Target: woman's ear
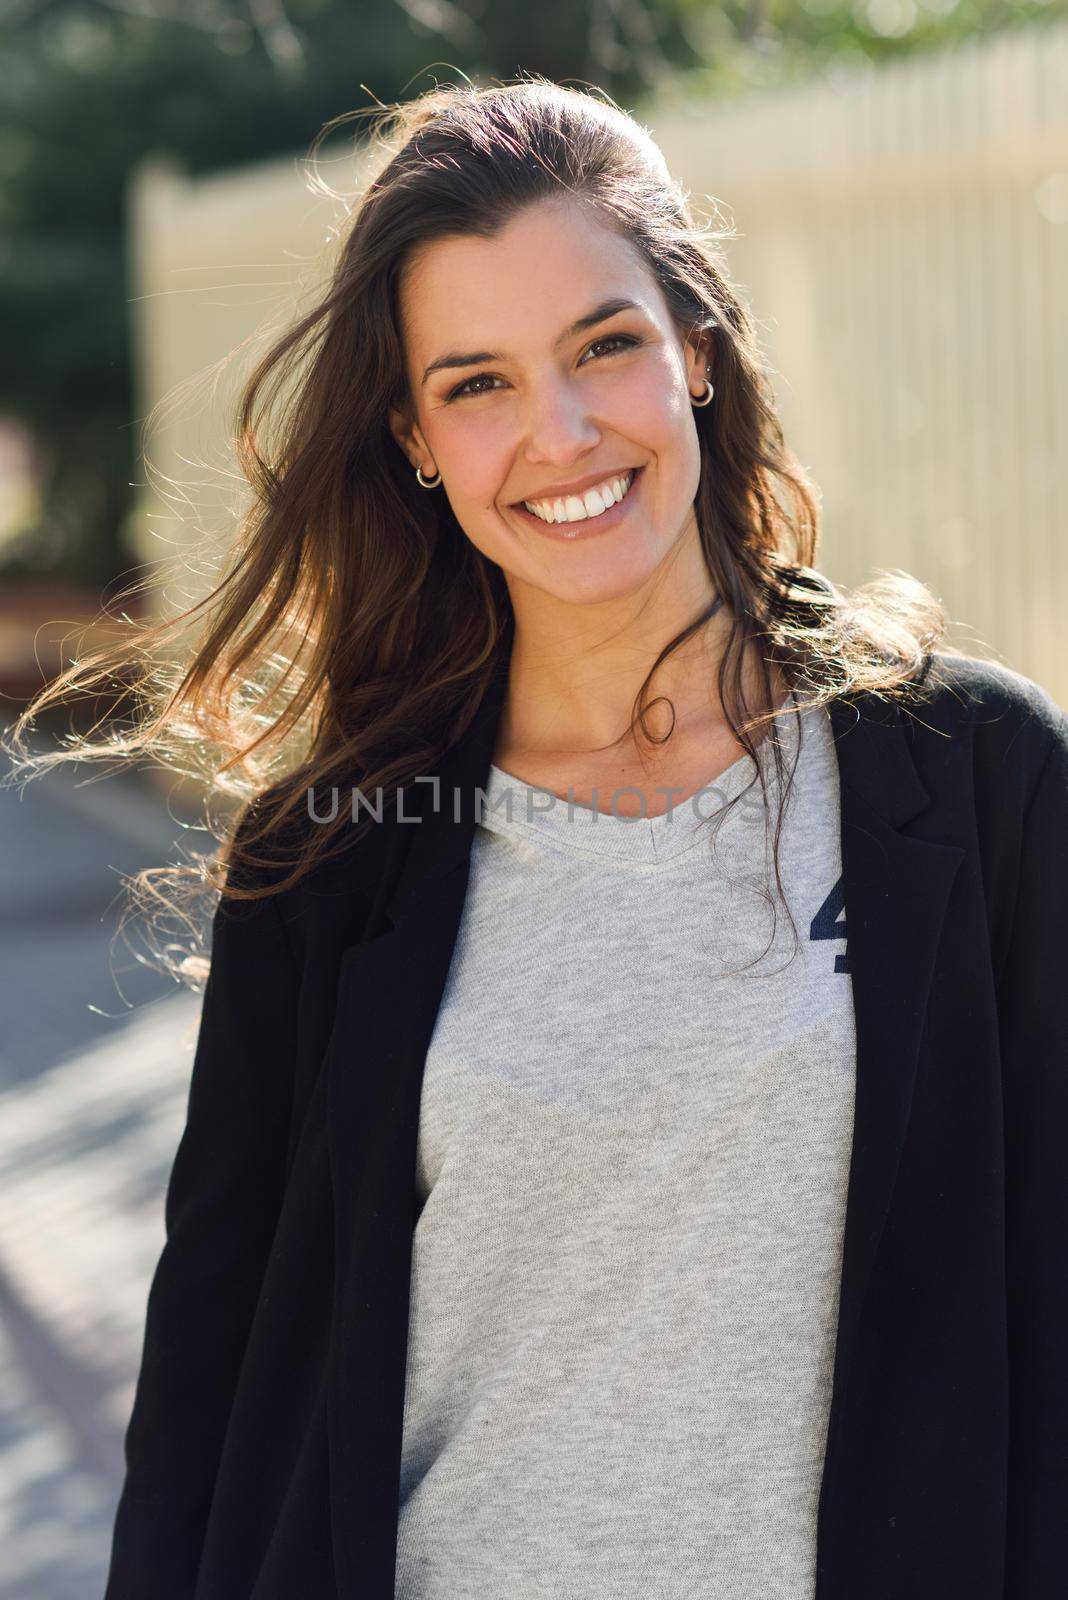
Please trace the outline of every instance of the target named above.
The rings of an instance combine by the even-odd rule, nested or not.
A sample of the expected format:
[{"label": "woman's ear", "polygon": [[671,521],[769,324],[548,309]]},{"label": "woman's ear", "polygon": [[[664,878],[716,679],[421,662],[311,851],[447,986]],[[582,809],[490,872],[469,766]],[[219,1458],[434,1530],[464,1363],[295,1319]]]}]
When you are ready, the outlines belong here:
[{"label": "woman's ear", "polygon": [[388,421],[391,432],[395,440],[407,457],[413,469],[430,456],[426,448],[418,429],[405,412],[395,407],[390,407],[388,413]]},{"label": "woman's ear", "polygon": [[708,330],[702,330],[686,341],[684,349],[686,362],[687,383],[692,395],[700,392],[702,382],[707,378],[714,378],[713,367],[714,362],[712,333]]},{"label": "woman's ear", "polygon": [[402,451],[411,459],[411,426],[406,416],[395,407],[390,407],[388,411],[388,423],[391,434]]}]

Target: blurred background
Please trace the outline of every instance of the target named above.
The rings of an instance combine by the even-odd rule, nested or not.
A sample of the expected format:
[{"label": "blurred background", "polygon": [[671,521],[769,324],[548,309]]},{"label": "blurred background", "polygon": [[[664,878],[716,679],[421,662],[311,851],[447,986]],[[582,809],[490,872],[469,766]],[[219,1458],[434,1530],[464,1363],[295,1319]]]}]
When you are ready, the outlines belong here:
[{"label": "blurred background", "polygon": [[[951,643],[1024,672],[1068,704],[1065,444],[1068,436],[1068,8],[1064,0],[742,0],[721,6],[693,0],[476,0],[4,0],[0,95],[0,724],[98,635],[104,608],[123,585],[206,538],[224,547],[235,516],[229,405],[253,361],[316,286],[344,207],[310,176],[309,143],[331,117],[465,75],[482,82],[530,71],[603,87],[648,125],[697,206],[738,230],[725,249],[761,330],[788,438],[823,493],[824,533],[816,566],[848,587],[883,569],[907,570],[935,590],[952,616]],[[183,1120],[200,1001],[150,969],[118,933],[123,876],[197,847],[194,799],[172,775],[70,768],[0,794],[0,1546],[2,1600],[83,1600],[102,1593],[150,1275],[163,1241],[163,1192]],[[351,192],[360,169],[351,126],[315,163],[328,186]],[[44,749],[70,724],[71,712],[33,736]],[[180,600],[189,603],[206,577],[192,561]],[[151,585],[127,613],[165,603]]]}]

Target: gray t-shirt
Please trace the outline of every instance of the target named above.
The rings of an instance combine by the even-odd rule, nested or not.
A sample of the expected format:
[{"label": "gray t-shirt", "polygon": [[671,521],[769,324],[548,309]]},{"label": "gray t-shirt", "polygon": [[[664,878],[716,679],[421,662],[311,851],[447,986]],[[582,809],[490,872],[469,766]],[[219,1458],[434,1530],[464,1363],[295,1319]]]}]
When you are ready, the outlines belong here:
[{"label": "gray t-shirt", "polygon": [[[457,942],[424,1069],[416,1174],[422,1209],[414,1234],[396,1590],[399,1600],[659,1600],[803,1600],[814,1591],[815,1524],[830,1394],[855,1084],[855,1030],[842,907],[838,771],[827,710],[809,704],[781,724],[787,774],[798,755],[781,836],[781,871],[798,943],[775,887],[761,789],[745,754],[703,793],[658,817],[632,818],[571,806],[492,767]],[[716,822],[697,825],[753,781],[749,794]],[[770,785],[775,769],[766,743],[760,758]]]}]

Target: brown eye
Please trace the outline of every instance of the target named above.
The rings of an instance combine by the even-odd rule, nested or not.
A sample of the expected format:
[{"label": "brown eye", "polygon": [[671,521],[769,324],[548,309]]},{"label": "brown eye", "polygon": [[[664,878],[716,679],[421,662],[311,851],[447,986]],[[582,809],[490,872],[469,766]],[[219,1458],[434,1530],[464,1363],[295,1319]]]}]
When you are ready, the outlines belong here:
[{"label": "brown eye", "polygon": [[449,391],[446,397],[447,401],[451,401],[466,394],[474,394],[492,392],[485,390],[471,390],[469,386],[484,379],[492,380],[492,374],[480,373],[462,382]]},{"label": "brown eye", "polygon": [[[594,341],[588,349],[587,354],[594,350],[599,346],[612,345],[618,348],[626,348],[635,346],[641,341],[629,335],[620,334],[618,335],[605,336]],[[616,353],[613,349],[609,354]]]}]

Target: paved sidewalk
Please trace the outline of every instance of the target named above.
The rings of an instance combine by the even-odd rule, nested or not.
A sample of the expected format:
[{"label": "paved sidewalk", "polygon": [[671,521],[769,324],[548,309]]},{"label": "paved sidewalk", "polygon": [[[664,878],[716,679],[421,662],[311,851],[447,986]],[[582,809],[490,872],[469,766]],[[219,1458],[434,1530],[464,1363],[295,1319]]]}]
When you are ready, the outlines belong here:
[{"label": "paved sidewalk", "polygon": [[210,847],[205,834],[187,835],[138,776],[122,774],[77,787],[84,773],[59,770],[18,789],[0,789],[0,1255],[0,1600],[99,1600],[103,1593],[114,1510],[122,1479],[122,1443],[139,1363],[147,1287],[163,1241],[163,1196],[184,1116],[201,999],[140,964],[116,930],[123,899],[121,875]]}]

